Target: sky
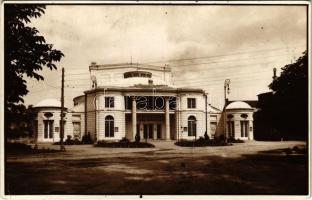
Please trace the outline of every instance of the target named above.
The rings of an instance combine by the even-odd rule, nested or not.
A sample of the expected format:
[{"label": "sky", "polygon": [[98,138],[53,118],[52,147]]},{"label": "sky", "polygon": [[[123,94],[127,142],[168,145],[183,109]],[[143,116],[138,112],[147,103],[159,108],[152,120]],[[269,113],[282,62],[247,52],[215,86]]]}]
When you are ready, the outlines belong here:
[{"label": "sky", "polygon": [[307,42],[307,19],[305,6],[288,6],[272,5],[268,6],[254,5],[234,6],[214,5],[188,6],[144,5],[48,5],[43,16],[33,20],[30,25],[36,27],[46,40],[64,53],[65,57],[57,64],[58,70],[51,71],[45,68],[41,73],[46,79],[40,82],[27,79],[29,94],[24,98],[26,106],[30,104],[36,105],[40,100],[47,98],[55,98],[60,99],[61,89],[61,68],[65,67],[65,107],[73,108],[73,97],[83,94],[83,90],[90,89],[88,68],[91,62],[102,64],[122,63],[126,62],[145,63],[160,66],[167,64],[172,68],[175,86],[201,88],[209,92],[209,103],[219,108],[223,106],[224,99],[223,88],[225,79],[230,79],[230,92],[227,97],[231,100],[257,100],[257,94],[269,91],[268,86],[272,80],[273,68],[277,67],[277,75],[279,75],[283,66],[295,61],[306,50]]}]

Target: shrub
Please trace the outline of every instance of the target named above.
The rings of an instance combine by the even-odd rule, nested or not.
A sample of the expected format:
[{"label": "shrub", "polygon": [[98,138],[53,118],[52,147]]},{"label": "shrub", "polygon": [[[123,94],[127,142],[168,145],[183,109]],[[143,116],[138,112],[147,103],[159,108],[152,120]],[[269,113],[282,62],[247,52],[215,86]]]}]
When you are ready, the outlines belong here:
[{"label": "shrub", "polygon": [[225,141],[225,136],[223,134],[221,135],[216,139],[220,141]]},{"label": "shrub", "polygon": [[93,144],[93,141],[92,141],[90,133],[89,133],[85,135],[83,135],[82,139],[82,143],[85,144]]},{"label": "shrub", "polygon": [[78,138],[75,138],[73,141],[74,146],[75,145],[79,145],[82,144],[82,140],[81,142]]},{"label": "shrub", "polygon": [[98,143],[95,145],[102,145],[103,143],[103,145],[107,143],[105,140],[101,140],[96,142]]},{"label": "shrub", "polygon": [[204,135],[205,140],[209,140],[209,137],[206,131]]},{"label": "shrub", "polygon": [[240,139],[236,139],[233,137],[229,137],[231,138],[228,138],[227,142],[230,143],[244,143],[244,141]]},{"label": "shrub", "polygon": [[[67,138],[63,144],[66,145],[75,145],[88,144],[92,144],[93,143],[88,143],[87,144],[87,140],[85,140],[86,143],[83,143],[83,141],[81,141],[80,142],[79,137],[74,137],[74,139],[72,139],[72,136],[68,135],[67,134]],[[56,145],[60,145],[60,142],[55,142],[52,144]]]},{"label": "shrub", "polygon": [[206,131],[204,136],[205,138],[205,140],[209,140],[209,136],[208,135]]},{"label": "shrub", "polygon": [[228,145],[228,144],[221,140],[206,140],[202,137],[199,138],[199,139],[195,141],[191,140],[183,140],[176,142],[175,141],[175,145],[185,147],[193,147],[210,146],[224,146]]},{"label": "shrub", "polygon": [[200,136],[197,141],[196,139],[196,143],[197,142],[200,142],[198,143],[205,142],[206,141],[204,137]]},{"label": "shrub", "polygon": [[118,142],[123,143],[129,143],[130,141],[128,138],[124,137]]},{"label": "shrub", "polygon": [[138,134],[137,135],[136,133],[135,140],[138,144],[140,141],[140,135]]},{"label": "shrub", "polygon": [[71,135],[67,135],[67,138],[64,143],[66,145],[73,145],[73,140],[71,138],[73,137]]},{"label": "shrub", "polygon": [[33,149],[30,145],[29,145],[21,143],[6,143],[5,146],[6,153],[13,154],[23,154],[40,153],[48,153],[61,152],[58,150],[56,150],[43,147],[40,149],[34,147]]},{"label": "shrub", "polygon": [[21,143],[7,143],[6,142],[5,147],[6,152],[15,153],[24,153],[31,152],[32,149],[30,145],[25,144]]},{"label": "shrub", "polygon": [[152,144],[148,143],[133,142],[131,142],[128,140],[130,142],[124,142],[127,140],[121,140],[118,142],[109,142],[102,140],[100,141],[98,141],[96,145],[95,143],[95,147],[99,147],[114,148],[151,148],[156,147]]}]

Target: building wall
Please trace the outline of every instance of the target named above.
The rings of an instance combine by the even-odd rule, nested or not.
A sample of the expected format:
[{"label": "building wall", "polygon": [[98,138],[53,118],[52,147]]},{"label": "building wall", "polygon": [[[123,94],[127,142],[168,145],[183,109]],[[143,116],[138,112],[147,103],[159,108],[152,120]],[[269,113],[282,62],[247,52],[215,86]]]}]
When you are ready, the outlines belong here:
[{"label": "building wall", "polygon": [[[201,94],[195,94],[189,93],[191,94],[182,93],[180,97],[181,101],[180,102],[180,108],[182,111],[185,110],[192,110],[196,111],[200,110],[201,111],[205,111],[205,97]],[[190,98],[195,98],[196,100],[196,108],[194,109],[187,108],[187,99]]]},{"label": "building wall", "polygon": [[[208,120],[209,124],[208,122],[209,128],[208,127],[209,136],[210,138],[214,138],[219,136],[222,132],[222,130],[223,126],[220,126],[224,123],[221,122],[221,115],[223,114],[219,113],[208,113],[208,117],[209,121]],[[212,130],[213,132],[212,127],[215,126],[214,129],[215,127],[215,129],[213,134]],[[212,124],[213,122],[213,126]]]},{"label": "building wall", "polygon": [[[37,131],[38,129],[37,136],[37,141],[40,142],[58,142],[60,139],[60,113],[61,115],[60,109],[54,108],[38,108],[37,111],[37,116],[36,120],[38,120],[38,126]],[[44,138],[44,120],[52,120],[53,122],[53,138]],[[53,116],[48,118],[43,115],[48,112],[49,112],[53,114]],[[66,127],[64,127],[64,139],[66,136]],[[55,127],[58,127],[56,130]]]},{"label": "building wall", "polygon": [[94,138],[95,140],[96,126],[96,120],[95,103],[95,94],[91,93],[92,94],[86,94],[86,130],[86,134],[90,133],[93,140]]},{"label": "building wall", "polygon": [[[202,111],[181,111],[180,116],[180,123],[182,128],[181,129],[179,138],[182,139],[195,139],[195,136],[188,136],[188,119],[190,116],[194,116],[196,119],[196,138],[199,138],[200,136],[204,137],[205,131],[205,113]],[[187,130],[184,130],[184,127],[187,127]]]},{"label": "building wall", "polygon": [[[126,126],[125,113],[124,98],[121,93],[117,92],[110,92],[104,91],[102,92],[97,94],[96,99],[96,111],[97,109],[96,116],[96,127],[97,139],[100,140],[119,140],[126,136]],[[114,133],[114,137],[105,137],[105,117],[109,115],[111,115],[114,119],[114,126],[116,129]],[[105,97],[114,97],[114,107],[110,108],[105,108]]]},{"label": "building wall", "polygon": [[[75,98],[74,103],[74,107],[71,109],[72,113],[71,112],[72,117],[72,121],[73,123],[76,122],[80,123],[80,134],[81,138],[86,133],[85,128],[85,96],[79,96],[81,97]],[[78,116],[79,117],[74,117],[74,116]]]},{"label": "building wall", "polygon": [[[227,121],[234,121],[234,129],[235,139],[249,140],[253,140],[253,111],[249,110],[237,109],[239,110],[227,110],[226,113],[227,117],[229,115],[233,115],[233,118],[229,119],[227,118]],[[248,121],[248,137],[241,137],[241,121]],[[243,114],[247,114],[249,116],[245,119],[240,116]],[[227,125],[226,127],[226,131],[229,136],[229,131]]]},{"label": "building wall", "polygon": [[131,68],[131,66],[123,68],[111,68],[96,70],[92,70],[91,69],[90,74],[96,76],[97,81],[97,85],[100,86],[109,85],[114,86],[118,85],[120,80],[124,79],[124,73],[126,72],[139,70],[140,71],[152,72],[152,79],[156,81],[161,80],[166,82],[169,84],[173,83],[172,82],[172,73],[168,71],[164,72],[163,70],[143,69],[139,69],[141,68],[134,65]]},{"label": "building wall", "polygon": [[[205,108],[206,110],[205,103],[206,103],[205,96],[201,94],[197,94],[193,93],[188,94],[184,93],[185,94],[181,94],[180,99],[180,117],[179,115],[180,121],[180,133],[179,138],[182,139],[194,139],[195,137],[195,136],[188,136],[188,132],[187,130],[186,132],[184,127],[188,127],[188,119],[191,115],[195,117],[197,121],[196,120],[196,138],[199,138],[200,136],[204,136],[206,129],[206,117]],[[196,100],[196,108],[188,108],[187,105],[188,98],[195,98]],[[207,128],[209,128],[209,125],[207,125]],[[209,121],[207,117],[207,122]]]},{"label": "building wall", "polygon": [[[81,113],[75,112],[77,113],[71,113],[72,121],[72,126],[73,130],[74,128],[74,123],[76,123],[80,124],[80,139],[82,138],[85,133],[84,128],[85,124],[84,123],[84,114],[80,112]],[[73,134],[74,134],[74,130],[73,131],[72,129]],[[72,136],[74,137],[74,135]]]},{"label": "building wall", "polygon": [[[97,123],[98,127],[97,132],[97,139],[100,140],[119,140],[126,136],[125,116],[124,112],[120,111],[98,111],[97,114]],[[105,137],[105,117],[110,115],[114,118],[114,137]],[[117,127],[118,131],[116,130],[115,130]]]},{"label": "building wall", "polygon": [[64,139],[68,138],[66,137],[69,136],[73,139],[74,134],[73,133],[72,115],[71,113],[66,113],[65,119],[64,134]]}]

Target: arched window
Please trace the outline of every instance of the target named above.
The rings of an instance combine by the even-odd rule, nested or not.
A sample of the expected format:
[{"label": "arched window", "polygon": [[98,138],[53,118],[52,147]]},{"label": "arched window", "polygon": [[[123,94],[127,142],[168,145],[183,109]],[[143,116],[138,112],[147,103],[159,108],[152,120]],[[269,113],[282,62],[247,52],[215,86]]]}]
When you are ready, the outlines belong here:
[{"label": "arched window", "polygon": [[109,115],[105,117],[105,137],[114,137],[114,118],[111,116]]},{"label": "arched window", "polygon": [[188,119],[188,136],[196,136],[196,118],[194,116],[190,116]]}]

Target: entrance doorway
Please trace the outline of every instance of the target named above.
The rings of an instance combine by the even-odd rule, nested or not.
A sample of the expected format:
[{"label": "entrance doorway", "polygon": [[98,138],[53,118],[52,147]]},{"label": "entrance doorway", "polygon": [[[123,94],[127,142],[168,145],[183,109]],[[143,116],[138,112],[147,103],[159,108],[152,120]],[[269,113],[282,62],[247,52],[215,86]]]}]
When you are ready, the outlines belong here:
[{"label": "entrance doorway", "polygon": [[143,123],[143,138],[146,139],[161,139],[161,124],[153,123]]},{"label": "entrance doorway", "polygon": [[153,124],[143,124],[144,129],[143,130],[144,135],[144,139],[153,139]]},{"label": "entrance doorway", "polygon": [[161,124],[157,124],[157,139],[161,139]]},{"label": "entrance doorway", "polygon": [[74,138],[81,138],[81,126],[80,122],[73,122],[73,130]]}]

